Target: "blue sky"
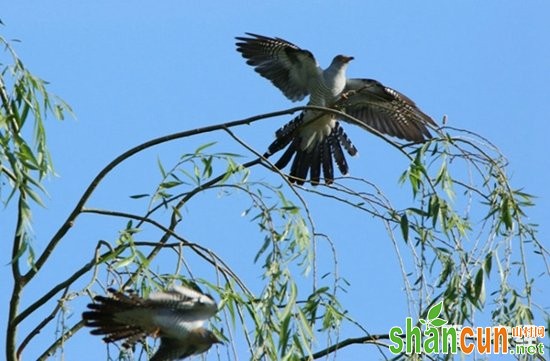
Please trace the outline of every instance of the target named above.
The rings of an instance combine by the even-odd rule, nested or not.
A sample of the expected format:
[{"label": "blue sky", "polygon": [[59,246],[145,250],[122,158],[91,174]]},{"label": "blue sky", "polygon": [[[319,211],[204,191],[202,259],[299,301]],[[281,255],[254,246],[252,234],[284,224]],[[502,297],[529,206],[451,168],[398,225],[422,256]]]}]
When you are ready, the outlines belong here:
[{"label": "blue sky", "polygon": [[[31,71],[50,82],[50,90],[65,99],[74,109],[77,119],[58,122],[48,119],[49,141],[58,176],[46,182],[50,196],[45,210],[36,210],[35,243],[38,249],[62,221],[94,175],[111,159],[136,144],[161,135],[291,107],[290,103],[279,91],[249,68],[234,48],[234,37],[250,32],[285,38],[313,52],[321,66],[327,66],[336,53],[355,56],[347,71],[350,76],[373,78],[406,94],[438,122],[446,114],[450,125],[477,132],[490,139],[508,157],[513,185],[537,196],[537,206],[530,210],[531,222],[540,224],[540,238],[545,244],[550,234],[546,221],[550,215],[550,161],[547,152],[550,109],[550,48],[548,44],[550,3],[542,1],[521,2],[505,1],[464,1],[459,3],[390,1],[306,2],[205,2],[193,4],[179,1],[147,2],[113,1],[79,2],[65,1],[33,2],[25,0],[2,6],[3,37],[21,39],[15,49]],[[317,212],[323,232],[331,234],[339,248],[341,275],[351,282],[349,298],[358,318],[377,334],[387,332],[387,319],[394,314],[403,315],[399,302],[387,302],[401,288],[400,277],[391,274],[392,250],[370,219],[360,226],[341,215],[333,215],[328,207]],[[157,157],[169,164],[210,139],[209,135],[167,146],[161,146],[134,159],[108,177],[89,206],[122,209],[135,207],[126,196],[150,191],[160,178],[156,166]],[[244,205],[221,199],[220,217],[208,217],[207,197],[204,205],[194,205],[186,235],[198,237],[235,261],[235,267],[246,271],[254,253],[246,254],[247,241],[253,251],[262,239],[251,240],[233,230],[249,222],[239,217]],[[349,160],[352,175],[395,186],[406,162],[376,138],[348,126],[361,155]],[[91,255],[97,239],[112,239],[122,224],[119,220],[81,217],[48,275],[76,266],[71,252],[87,252]],[[99,340],[84,333],[67,346],[66,360],[101,360],[106,351]],[[277,118],[237,130],[240,136],[261,152],[271,141],[274,132],[286,119]],[[244,152],[223,135],[215,135],[220,151]],[[2,279],[9,278],[8,242],[4,239],[0,271]],[[48,288],[49,276],[42,276],[28,294]],[[9,207],[0,217],[3,230],[13,220]],[[357,358],[366,350],[356,345],[346,355]],[[229,234],[203,235],[203,229],[229,230]],[[5,311],[8,297],[0,297],[0,306]],[[548,295],[548,284],[540,292]],[[45,335],[43,345],[52,341]],[[5,315],[2,311],[0,320],[4,325]]]}]

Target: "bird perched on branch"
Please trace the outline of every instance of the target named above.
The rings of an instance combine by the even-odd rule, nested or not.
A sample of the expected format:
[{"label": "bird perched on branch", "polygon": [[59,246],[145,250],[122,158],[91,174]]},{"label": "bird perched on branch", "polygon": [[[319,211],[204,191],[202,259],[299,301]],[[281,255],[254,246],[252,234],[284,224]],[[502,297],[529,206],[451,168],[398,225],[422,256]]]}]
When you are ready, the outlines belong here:
[{"label": "bird perched on branch", "polygon": [[[369,131],[382,133],[417,143],[432,137],[426,126],[437,127],[436,123],[427,115],[420,110],[411,99],[373,79],[347,79],[346,70],[353,56],[337,55],[327,69],[321,69],[310,51],[305,50],[281,38],[273,38],[246,32],[247,37],[237,37],[237,50],[258,73],[272,82],[288,98],[293,101],[302,100],[309,95],[308,105],[337,109],[358,120],[355,124]],[[357,150],[348,137],[338,120],[353,122],[348,118],[317,110],[306,110],[282,127],[276,133],[276,140],[270,145],[264,157],[268,157],[289,146],[274,166],[282,170],[293,158],[289,180],[301,185],[307,180],[308,172],[313,186],[319,183],[322,169],[326,184],[330,184],[334,181],[333,158],[342,174],[347,174],[349,169],[342,147],[352,156],[356,154]]]},{"label": "bird perched on branch", "polygon": [[186,287],[175,286],[165,291],[153,293],[146,299],[140,297],[133,293],[126,294],[109,288],[110,297],[95,296],[95,303],[87,305],[90,310],[82,314],[86,326],[93,327],[92,334],[97,335],[104,335],[103,340],[109,342],[124,340],[123,347],[132,348],[136,342],[145,340],[145,336],[160,337],[160,346],[150,360],[155,361],[169,361],[181,359],[205,352],[215,343],[221,343],[220,339],[212,332],[202,327],[205,321],[214,316],[218,309],[216,304],[211,296]]}]

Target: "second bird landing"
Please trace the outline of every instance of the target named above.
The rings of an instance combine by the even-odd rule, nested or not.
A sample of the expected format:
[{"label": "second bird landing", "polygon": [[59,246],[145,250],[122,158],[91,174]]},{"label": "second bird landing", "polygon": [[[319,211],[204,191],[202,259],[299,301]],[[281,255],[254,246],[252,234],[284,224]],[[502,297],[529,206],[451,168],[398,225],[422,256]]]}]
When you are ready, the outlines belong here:
[{"label": "second bird landing", "polygon": [[205,352],[215,343],[221,343],[217,336],[209,330],[203,327],[204,322],[216,314],[218,310],[217,305],[211,296],[190,288],[179,286],[175,286],[165,291],[153,293],[147,298],[142,298],[133,293],[126,294],[109,288],[110,296],[96,296],[93,303],[88,305],[89,311],[83,313],[84,325],[95,329],[90,332],[95,335],[104,335],[103,340],[108,343],[123,340],[124,348],[132,348],[138,342],[143,342],[147,336],[160,337],[160,345],[149,361],[170,361],[182,359]]},{"label": "second bird landing", "polygon": [[[309,95],[308,106],[334,107],[361,122],[352,122],[369,131],[373,130],[412,142],[422,142],[432,137],[427,126],[438,128],[433,119],[421,111],[411,99],[373,79],[346,78],[346,70],[353,56],[336,55],[327,69],[320,68],[312,53],[280,38],[273,38],[246,32],[247,37],[237,37],[237,50],[259,74],[272,82],[289,99],[293,101],[302,100]],[[338,120],[350,122],[347,118],[319,111],[305,110],[277,131],[275,140],[269,147],[264,157],[268,157],[286,147],[284,153],[274,165],[281,170],[292,161],[289,177],[290,182],[303,185],[309,175],[312,185],[319,185],[322,171],[325,184],[331,184],[334,180],[333,160],[343,175],[348,174],[349,169],[343,150],[353,157],[357,152]]]}]

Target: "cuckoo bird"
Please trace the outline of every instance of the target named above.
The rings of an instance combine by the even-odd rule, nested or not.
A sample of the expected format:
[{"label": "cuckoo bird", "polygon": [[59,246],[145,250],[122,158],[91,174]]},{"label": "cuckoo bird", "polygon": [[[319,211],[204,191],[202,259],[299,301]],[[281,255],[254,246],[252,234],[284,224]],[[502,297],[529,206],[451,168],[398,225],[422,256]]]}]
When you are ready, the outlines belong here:
[{"label": "cuckoo bird", "polygon": [[183,286],[175,286],[165,291],[153,293],[147,298],[142,298],[133,293],[126,294],[109,288],[110,297],[98,296],[94,298],[95,302],[88,305],[89,311],[83,313],[84,325],[95,328],[90,332],[95,335],[104,335],[103,340],[109,342],[124,340],[123,347],[132,348],[136,342],[145,340],[145,336],[160,337],[160,346],[149,361],[169,361],[182,359],[205,352],[215,343],[222,343],[213,332],[202,327],[205,321],[216,314],[218,307],[211,296]]},{"label": "cuckoo bird", "polygon": [[313,185],[319,184],[322,170],[325,183],[330,184],[334,181],[333,159],[342,174],[347,175],[349,168],[342,147],[353,157],[358,152],[339,122],[341,120],[358,125],[369,131],[375,131],[413,142],[421,142],[431,138],[428,126],[437,127],[433,119],[421,111],[412,100],[401,93],[372,79],[346,78],[346,72],[349,62],[355,58],[350,56],[336,55],[327,69],[320,68],[312,53],[280,38],[273,38],[246,32],[247,37],[237,37],[237,50],[258,73],[272,82],[290,101],[300,101],[309,95],[308,105],[330,108],[334,107],[359,121],[354,123],[348,118],[317,110],[305,110],[276,132],[276,138],[265,153],[266,158],[287,147],[275,166],[281,170],[292,160],[289,181],[302,185],[307,180],[308,173]]}]

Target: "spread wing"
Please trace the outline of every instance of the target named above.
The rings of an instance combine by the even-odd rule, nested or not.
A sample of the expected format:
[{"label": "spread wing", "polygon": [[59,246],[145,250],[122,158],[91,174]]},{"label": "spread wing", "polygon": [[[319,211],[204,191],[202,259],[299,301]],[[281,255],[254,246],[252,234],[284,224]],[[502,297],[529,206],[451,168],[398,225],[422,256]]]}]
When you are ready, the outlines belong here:
[{"label": "spread wing", "polygon": [[156,333],[158,329],[152,319],[152,315],[151,310],[147,308],[145,300],[134,294],[128,295],[110,288],[111,297],[99,296],[94,297],[95,303],[87,305],[90,310],[82,314],[85,326],[94,328],[90,333],[96,335],[104,335],[103,340],[106,342],[113,342],[125,339],[125,346],[130,347],[139,340],[144,339],[147,335]]},{"label": "spread wing", "polygon": [[433,119],[421,111],[412,100],[401,93],[384,85],[377,81],[372,79],[348,79],[343,95],[350,94],[342,103],[344,112],[354,117],[380,132],[406,140],[419,142],[432,137],[426,125],[437,126]]},{"label": "spread wing", "polygon": [[237,49],[247,61],[247,64],[253,66],[260,75],[268,79],[278,88],[283,92],[286,97],[293,101],[303,100],[310,92],[313,80],[319,77],[322,71],[318,66],[316,60],[311,52],[304,50],[289,42],[280,38],[272,38],[250,33],[246,33],[249,37],[235,37],[239,41],[236,43]]},{"label": "spread wing", "polygon": [[104,336],[103,341],[112,342],[125,339],[124,346],[131,347],[135,342],[148,336],[157,336],[177,338],[183,337],[191,331],[200,326],[217,312],[217,306],[211,296],[196,291],[185,287],[176,286],[166,291],[154,293],[148,298],[144,299],[134,294],[127,295],[122,292],[110,289],[111,297],[99,296],[94,297],[95,302],[87,306],[91,310],[82,314],[86,326],[93,327],[92,334]]}]

